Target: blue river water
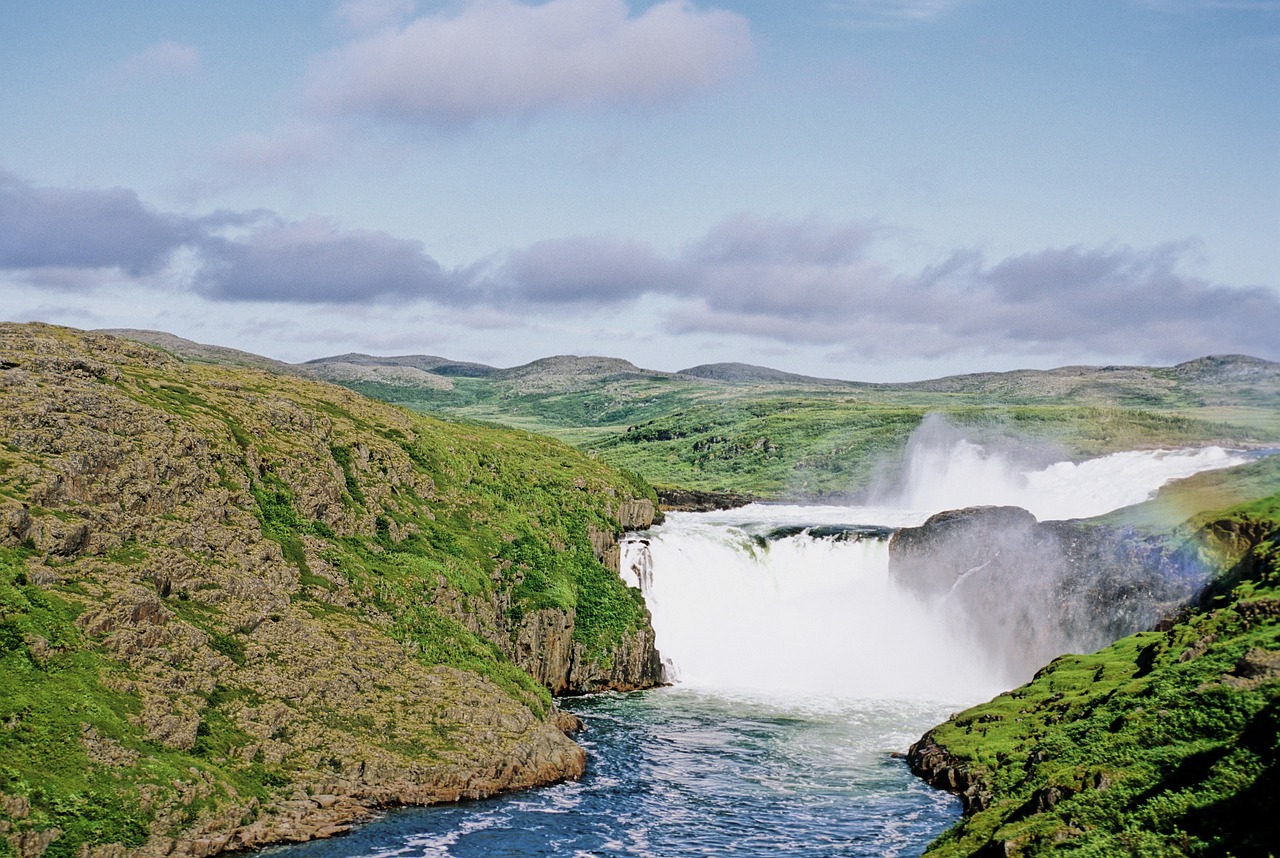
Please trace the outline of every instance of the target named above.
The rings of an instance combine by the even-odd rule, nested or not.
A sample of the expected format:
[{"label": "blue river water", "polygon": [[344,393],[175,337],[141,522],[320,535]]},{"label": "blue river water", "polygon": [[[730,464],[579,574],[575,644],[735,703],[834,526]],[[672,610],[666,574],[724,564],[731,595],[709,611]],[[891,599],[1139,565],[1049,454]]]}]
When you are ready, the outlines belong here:
[{"label": "blue river water", "polygon": [[505,856],[772,856],[913,856],[959,816],[958,801],[917,781],[893,751],[901,751],[928,726],[947,717],[934,703],[736,698],[671,688],[626,695],[603,695],[564,701],[564,707],[585,719],[589,729],[578,738],[589,750],[588,773],[579,781],[486,800],[437,807],[395,811],[340,838],[269,850],[272,858],[388,858],[406,856],[471,858]]}]

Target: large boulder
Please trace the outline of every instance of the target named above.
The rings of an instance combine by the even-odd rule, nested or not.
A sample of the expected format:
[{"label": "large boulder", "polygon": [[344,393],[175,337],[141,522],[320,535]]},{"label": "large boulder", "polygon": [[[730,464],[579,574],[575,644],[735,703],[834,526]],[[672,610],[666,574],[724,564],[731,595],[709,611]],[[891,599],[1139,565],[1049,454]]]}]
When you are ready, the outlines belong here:
[{"label": "large boulder", "polygon": [[1031,513],[1017,507],[977,507],[939,513],[918,527],[900,529],[890,541],[890,575],[896,583],[930,605],[942,623],[972,642],[1011,681],[1025,681],[1040,667],[1064,652],[1092,652],[1134,631],[1150,628],[1195,598],[1207,579],[1207,570],[1198,553],[1129,531],[1081,521],[1038,522]]}]

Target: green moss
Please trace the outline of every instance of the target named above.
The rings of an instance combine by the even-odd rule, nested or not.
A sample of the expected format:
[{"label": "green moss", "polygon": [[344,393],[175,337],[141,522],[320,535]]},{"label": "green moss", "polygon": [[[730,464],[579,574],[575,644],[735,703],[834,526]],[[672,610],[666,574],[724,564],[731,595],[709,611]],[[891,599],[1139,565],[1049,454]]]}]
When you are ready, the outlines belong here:
[{"label": "green moss", "polygon": [[[1280,821],[1273,812],[1280,798],[1280,677],[1241,667],[1250,653],[1280,651],[1280,622],[1275,614],[1241,605],[1240,599],[1280,601],[1280,550],[1274,530],[1252,555],[1250,576],[1232,593],[1233,605],[1195,615],[1165,631],[1135,634],[1091,656],[1063,656],[1041,671],[1031,683],[964,712],[933,731],[933,739],[978,777],[991,796],[990,807],[966,819],[934,843],[927,854],[942,856],[978,855],[1006,844],[1018,854],[1133,855],[1264,855],[1280,841]],[[1240,520],[1270,502],[1252,503],[1228,513],[1225,520]]]},{"label": "green moss", "polygon": [[273,473],[267,471],[253,485],[251,490],[256,503],[256,514],[261,524],[263,535],[279,544],[284,558],[299,569],[300,573],[308,576],[311,571],[306,562],[306,552],[301,538],[303,534],[334,538],[334,533],[325,523],[318,521],[301,521],[293,503],[293,493],[286,483]]},{"label": "green moss", "polygon": [[366,502],[358,481],[355,477],[352,465],[352,455],[350,447],[340,446],[330,446],[330,453],[343,472],[347,491],[351,499],[357,504],[363,506]]},{"label": "green moss", "polygon": [[245,653],[243,645],[235,635],[212,633],[209,636],[209,646],[216,651],[229,659],[238,666],[245,666]]},{"label": "green moss", "polygon": [[[77,607],[54,593],[15,583],[26,560],[21,550],[0,548],[0,612],[6,632],[0,660],[0,793],[27,797],[31,810],[26,818],[8,821],[18,831],[58,828],[62,831],[45,854],[70,858],[85,844],[119,843],[131,849],[144,843],[157,808],[181,803],[174,783],[191,782],[193,766],[210,772],[217,787],[204,798],[181,808],[189,820],[203,809],[256,797],[263,801],[289,780],[279,769],[234,762],[230,751],[251,741],[219,708],[229,700],[250,694],[221,691],[211,694],[197,733],[196,746],[189,752],[160,747],[145,737],[135,722],[139,707],[136,697],[103,685],[100,677],[128,675],[126,668],[101,654],[76,626]],[[90,734],[94,743],[111,747],[117,755],[133,755],[133,763],[115,764],[90,756]],[[38,636],[44,640],[38,660],[27,642]],[[151,799],[142,802],[144,789]]]}]

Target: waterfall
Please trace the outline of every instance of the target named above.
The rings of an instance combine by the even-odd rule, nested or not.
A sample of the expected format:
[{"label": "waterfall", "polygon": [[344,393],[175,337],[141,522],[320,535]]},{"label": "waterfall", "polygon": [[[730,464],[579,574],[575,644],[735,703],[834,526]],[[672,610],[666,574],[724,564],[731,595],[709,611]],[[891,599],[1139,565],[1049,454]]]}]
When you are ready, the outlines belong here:
[{"label": "waterfall", "polygon": [[889,584],[887,538],[874,536],[859,538],[815,537],[810,530],[770,540],[768,509],[753,509],[764,523],[702,524],[696,514],[675,515],[646,539],[626,542],[625,567],[650,567],[646,599],[652,612],[659,650],[672,660],[675,680],[694,686],[729,692],[746,691],[875,699],[960,699],[976,688],[995,690],[995,684],[981,665],[970,662],[948,642],[945,630],[929,626],[922,604]]},{"label": "waterfall", "polygon": [[1077,463],[1065,460],[1039,465],[1046,452],[1022,447],[980,445],[969,440],[940,415],[930,414],[908,442],[899,485],[875,494],[885,504],[928,513],[979,505],[1008,505],[1024,507],[1041,521],[1093,517],[1149,499],[1163,484],[1206,470],[1232,466],[1247,461],[1245,457],[1215,446],[1194,449],[1121,452]]},{"label": "waterfall", "polygon": [[1093,516],[1149,498],[1164,483],[1201,471],[1240,463],[1245,459],[1217,448],[1123,453],[1079,463],[1060,461],[1044,467],[1022,467],[967,440],[951,438],[943,445],[916,444],[908,454],[902,485],[877,506],[845,507],[754,504],[740,509],[713,513],[671,513],[664,524],[624,541],[622,570],[627,582],[642,589],[651,610],[659,648],[679,683],[716,692],[856,699],[918,699],[971,701],[986,698],[1008,685],[1008,677],[959,629],[950,627],[944,616],[894,585],[889,574],[887,535],[895,528],[917,525],[940,510],[982,504],[1023,506],[1042,519]]}]

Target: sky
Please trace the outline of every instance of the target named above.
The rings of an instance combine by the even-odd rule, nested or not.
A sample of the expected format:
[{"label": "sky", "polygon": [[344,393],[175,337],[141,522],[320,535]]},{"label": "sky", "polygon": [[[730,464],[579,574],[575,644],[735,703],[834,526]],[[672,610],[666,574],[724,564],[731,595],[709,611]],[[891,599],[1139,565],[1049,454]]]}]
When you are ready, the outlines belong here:
[{"label": "sky", "polygon": [[1280,0],[286,0],[203,3],[16,0],[6,6],[0,41],[0,319],[96,328],[147,328],[295,362],[339,353],[430,354],[509,367],[552,354],[608,354],[660,371],[730,360],[855,381],[902,381],[966,372],[1083,364],[1166,365],[1208,354],[1242,353],[1280,361]]}]

